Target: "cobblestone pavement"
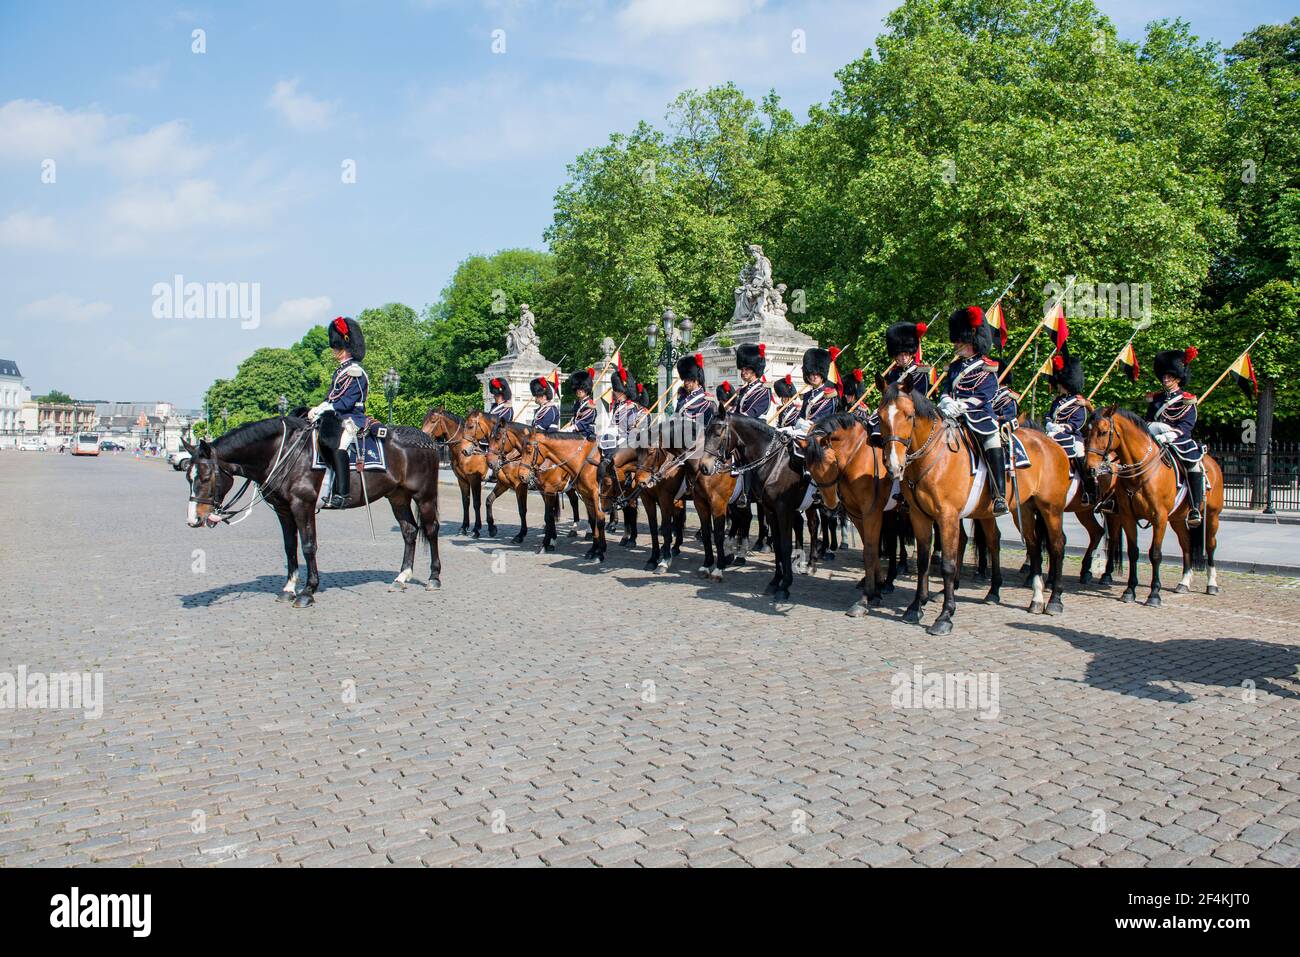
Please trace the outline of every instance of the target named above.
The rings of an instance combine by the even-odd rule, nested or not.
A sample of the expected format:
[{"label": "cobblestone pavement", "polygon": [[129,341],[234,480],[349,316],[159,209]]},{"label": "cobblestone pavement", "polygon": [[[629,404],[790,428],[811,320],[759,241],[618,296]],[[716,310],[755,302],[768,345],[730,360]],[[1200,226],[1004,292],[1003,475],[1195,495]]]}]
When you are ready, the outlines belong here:
[{"label": "cobblestone pavement", "polygon": [[[571,538],[555,553],[449,535],[460,514],[451,489],[443,495],[443,591],[387,593],[401,550],[387,507],[376,507],[377,546],[361,512],[323,515],[323,589],[314,608],[299,611],[273,601],[284,575],[278,531],[267,510],[235,528],[188,530],[183,478],[155,462],[1,452],[0,672],[102,672],[103,717],[70,710],[0,709],[0,863],[37,864],[326,865],[1229,865],[1300,864],[1300,737],[1297,733],[1299,581],[1222,574],[1220,596],[1166,594],[1163,609],[1122,605],[1112,590],[1069,588],[1064,617],[1029,617],[1027,589],[1007,586],[1002,607],[984,607],[963,590],[954,634],[941,640],[896,620],[907,598],[900,589],[868,620],[846,618],[857,570],[842,556],[827,579],[798,578],[792,605],[775,608],[762,596],[767,559],[714,585],[696,577],[690,556],[663,577],[641,570],[644,554],[612,546],[607,567],[584,565]],[[998,694],[972,707],[896,707],[893,677],[916,669],[996,676]]]}]

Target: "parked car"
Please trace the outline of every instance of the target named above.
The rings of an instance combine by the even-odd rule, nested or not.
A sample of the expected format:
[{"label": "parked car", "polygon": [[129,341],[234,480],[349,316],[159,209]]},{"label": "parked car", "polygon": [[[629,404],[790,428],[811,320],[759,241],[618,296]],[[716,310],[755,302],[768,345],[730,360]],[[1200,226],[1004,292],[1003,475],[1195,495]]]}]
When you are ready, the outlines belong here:
[{"label": "parked car", "polygon": [[23,439],[18,446],[19,451],[28,451],[45,452],[45,446],[42,442],[36,439]]},{"label": "parked car", "polygon": [[105,440],[100,443],[100,451],[113,452],[120,452],[126,450],[124,445],[111,440]]},{"label": "parked car", "polygon": [[173,469],[177,471],[183,471],[187,469],[192,455],[187,451],[182,449],[167,453],[167,462],[172,465]]}]

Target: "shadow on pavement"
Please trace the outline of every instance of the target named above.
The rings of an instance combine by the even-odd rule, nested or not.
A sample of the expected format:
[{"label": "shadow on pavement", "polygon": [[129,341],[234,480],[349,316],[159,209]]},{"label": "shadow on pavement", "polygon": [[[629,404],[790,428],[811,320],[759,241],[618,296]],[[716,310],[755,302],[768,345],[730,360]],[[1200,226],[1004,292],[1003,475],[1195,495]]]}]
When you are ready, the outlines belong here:
[{"label": "shadow on pavement", "polygon": [[[237,582],[190,594],[177,595],[183,608],[207,607],[229,595],[265,594],[273,597],[279,594],[285,582],[285,575],[265,575],[243,582]],[[322,572],[317,595],[321,595],[332,589],[344,588],[376,582],[391,583],[398,573],[390,569],[371,569],[358,571]],[[306,570],[300,570],[300,575],[304,575]]]}]

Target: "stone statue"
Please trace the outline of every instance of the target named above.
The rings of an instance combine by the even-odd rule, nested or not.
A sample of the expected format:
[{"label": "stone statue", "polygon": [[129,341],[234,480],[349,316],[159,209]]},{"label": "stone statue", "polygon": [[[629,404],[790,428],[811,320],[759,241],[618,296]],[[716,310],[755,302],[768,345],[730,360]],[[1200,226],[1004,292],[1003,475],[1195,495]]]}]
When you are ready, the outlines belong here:
[{"label": "stone statue", "polygon": [[520,305],[520,315],[517,322],[510,324],[507,336],[507,356],[540,356],[540,344],[534,325],[535,319],[527,303]]},{"label": "stone statue", "polygon": [[773,287],[771,262],[764,254],[761,245],[752,244],[745,247],[752,260],[740,273],[740,285],[734,290],[735,300],[732,323],[741,323],[758,321],[766,317],[783,319],[788,308],[783,301],[785,285]]}]

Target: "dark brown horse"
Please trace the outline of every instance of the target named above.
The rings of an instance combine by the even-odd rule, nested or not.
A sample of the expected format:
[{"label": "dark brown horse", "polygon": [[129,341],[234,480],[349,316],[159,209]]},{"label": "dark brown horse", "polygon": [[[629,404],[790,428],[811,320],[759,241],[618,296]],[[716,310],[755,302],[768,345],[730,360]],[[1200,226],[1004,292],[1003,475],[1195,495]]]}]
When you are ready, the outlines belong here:
[{"label": "dark brown horse", "polygon": [[[194,527],[214,526],[250,509],[260,497],[275,510],[281,525],[288,574],[279,600],[293,599],[294,608],[311,606],[320,583],[317,562],[316,506],[325,470],[312,470],[312,425],[298,416],[262,420],[236,428],[212,442],[203,439],[197,447],[184,443],[191,456],[189,526]],[[385,443],[387,471],[361,471],[351,484],[349,508],[386,497],[402,532],[405,547],[400,571],[389,590],[402,590],[412,578],[417,540],[422,534],[430,549],[430,572],[426,587],[429,591],[441,587],[437,513],[438,463],[436,446],[418,428],[390,427]],[[221,504],[235,476],[257,484],[256,496],[236,512],[233,503]],[[298,590],[299,542],[307,565],[307,580]],[[419,511],[419,523],[411,511],[413,502]]]},{"label": "dark brown horse", "polygon": [[[983,473],[972,476],[968,451],[956,424],[941,418],[935,406],[919,392],[906,393],[891,385],[878,411],[891,475],[899,481],[909,508],[917,546],[917,592],[903,620],[919,624],[929,588],[928,575],[932,531],[938,525],[943,550],[944,604],[928,634],[949,635],[955,610],[955,588],[961,552],[961,520],[968,517],[980,522],[990,549],[992,570],[988,602],[1001,599],[1000,536]],[[1030,613],[1061,614],[1061,583],[1065,541],[1062,529],[1062,513],[1069,480],[1068,458],[1056,442],[1035,429],[1023,428],[1016,433],[1028,452],[1031,464],[1014,472],[1007,498],[1030,557],[1033,584]],[[1048,544],[1050,599],[1043,601],[1042,538]]]},{"label": "dark brown horse", "polygon": [[1128,602],[1136,601],[1139,519],[1151,524],[1152,539],[1148,554],[1152,567],[1151,588],[1146,605],[1160,606],[1162,545],[1166,528],[1172,525],[1182,549],[1183,576],[1175,593],[1189,592],[1194,570],[1208,561],[1207,595],[1219,592],[1214,561],[1219,523],[1224,500],[1222,469],[1208,453],[1203,458],[1206,485],[1203,527],[1188,529],[1186,522],[1189,495],[1175,507],[1177,476],[1170,454],[1164,454],[1148,431],[1146,422],[1135,413],[1112,405],[1096,416],[1087,436],[1087,461],[1099,479],[1113,475],[1116,485],[1117,516],[1127,542],[1130,575],[1121,600]]},{"label": "dark brown horse", "polygon": [[[474,513],[473,538],[479,538],[482,526],[481,513],[482,486],[489,473],[486,460],[476,440],[467,434],[465,420],[444,408],[439,407],[428,411],[421,428],[424,433],[447,447],[451,466],[460,488],[462,500],[463,518],[460,535],[470,534],[469,511],[472,499]],[[494,528],[489,527],[489,535],[495,534]]]},{"label": "dark brown horse", "polygon": [[635,448],[629,447],[617,450],[616,463],[631,455],[631,467],[619,495],[618,503],[637,497],[644,507],[651,538],[651,553],[644,565],[646,569],[662,573],[670,569],[673,557],[681,553],[685,522],[685,511],[678,494],[683,476],[682,464],[672,449],[648,445]]}]

